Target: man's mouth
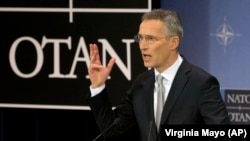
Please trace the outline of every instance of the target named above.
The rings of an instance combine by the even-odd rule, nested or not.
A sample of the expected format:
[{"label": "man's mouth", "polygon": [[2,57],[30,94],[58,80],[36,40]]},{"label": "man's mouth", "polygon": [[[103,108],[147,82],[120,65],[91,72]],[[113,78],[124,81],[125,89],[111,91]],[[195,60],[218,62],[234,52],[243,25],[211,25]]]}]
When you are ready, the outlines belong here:
[{"label": "man's mouth", "polygon": [[144,61],[145,60],[147,60],[151,58],[152,56],[148,54],[143,54]]}]

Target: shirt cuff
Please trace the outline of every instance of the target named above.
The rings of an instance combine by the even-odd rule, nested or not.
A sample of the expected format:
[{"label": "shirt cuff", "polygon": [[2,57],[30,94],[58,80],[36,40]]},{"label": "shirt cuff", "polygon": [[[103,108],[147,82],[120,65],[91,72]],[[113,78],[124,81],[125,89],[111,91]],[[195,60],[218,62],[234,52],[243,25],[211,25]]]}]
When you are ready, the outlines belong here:
[{"label": "shirt cuff", "polygon": [[93,97],[100,93],[105,87],[105,84],[103,84],[103,85],[97,88],[91,88],[90,86],[91,97]]}]

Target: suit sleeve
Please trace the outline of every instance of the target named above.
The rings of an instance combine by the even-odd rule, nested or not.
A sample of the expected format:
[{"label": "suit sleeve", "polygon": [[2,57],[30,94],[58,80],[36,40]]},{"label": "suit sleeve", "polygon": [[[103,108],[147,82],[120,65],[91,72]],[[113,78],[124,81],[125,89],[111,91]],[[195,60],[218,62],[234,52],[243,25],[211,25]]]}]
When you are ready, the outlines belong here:
[{"label": "suit sleeve", "polygon": [[87,96],[87,101],[90,107],[100,130],[102,132],[110,127],[115,120],[115,119],[119,118],[119,122],[114,126],[111,128],[104,134],[105,138],[113,138],[118,136],[122,134],[134,125],[134,121],[133,114],[131,114],[132,109],[128,101],[130,101],[129,100],[128,96],[124,98],[123,102],[117,107],[113,110],[112,108],[113,108],[108,96],[106,88],[101,92],[101,93],[91,98],[89,92]]},{"label": "suit sleeve", "polygon": [[204,118],[204,122],[207,124],[229,124],[230,122],[225,104],[221,96],[220,91],[219,84],[218,80],[214,77],[211,76],[203,83],[201,91],[202,91],[202,95],[200,95],[200,99],[199,106],[201,114]]}]

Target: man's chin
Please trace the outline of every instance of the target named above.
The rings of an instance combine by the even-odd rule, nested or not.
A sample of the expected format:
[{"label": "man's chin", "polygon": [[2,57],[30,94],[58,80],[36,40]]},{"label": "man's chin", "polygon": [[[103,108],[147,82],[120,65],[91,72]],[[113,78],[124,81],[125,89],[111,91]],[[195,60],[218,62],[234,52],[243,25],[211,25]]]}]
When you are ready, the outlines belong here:
[{"label": "man's chin", "polygon": [[144,66],[147,68],[152,68],[153,66],[148,63],[145,63],[144,61]]}]

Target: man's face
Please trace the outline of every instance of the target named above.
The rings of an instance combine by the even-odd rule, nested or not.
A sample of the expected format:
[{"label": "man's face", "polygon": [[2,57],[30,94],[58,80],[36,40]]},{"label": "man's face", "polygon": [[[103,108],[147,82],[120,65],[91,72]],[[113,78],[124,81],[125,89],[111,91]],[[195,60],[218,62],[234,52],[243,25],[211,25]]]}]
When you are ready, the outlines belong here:
[{"label": "man's face", "polygon": [[172,63],[172,59],[173,57],[171,52],[173,52],[173,47],[171,37],[168,36],[163,22],[159,20],[144,20],[140,25],[139,29],[138,36],[140,40],[139,44],[141,52],[145,67],[154,68],[161,72],[162,71],[169,67]]}]

